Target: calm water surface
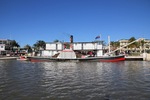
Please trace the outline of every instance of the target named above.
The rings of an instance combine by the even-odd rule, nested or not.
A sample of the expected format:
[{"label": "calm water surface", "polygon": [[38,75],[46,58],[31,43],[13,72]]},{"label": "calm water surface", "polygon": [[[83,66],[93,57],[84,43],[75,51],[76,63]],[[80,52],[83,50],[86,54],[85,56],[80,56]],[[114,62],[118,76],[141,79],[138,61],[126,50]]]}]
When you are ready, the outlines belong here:
[{"label": "calm water surface", "polygon": [[2,60],[0,63],[0,100],[150,100],[150,62],[142,61],[128,61],[113,63],[91,62],[48,62],[34,63],[25,61],[7,60]]}]

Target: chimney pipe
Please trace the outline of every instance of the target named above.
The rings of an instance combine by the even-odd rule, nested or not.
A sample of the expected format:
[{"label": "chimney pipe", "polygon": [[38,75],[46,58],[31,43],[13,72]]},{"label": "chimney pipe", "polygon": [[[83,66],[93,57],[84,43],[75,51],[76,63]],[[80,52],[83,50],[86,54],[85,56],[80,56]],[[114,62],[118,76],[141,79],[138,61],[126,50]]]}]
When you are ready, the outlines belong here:
[{"label": "chimney pipe", "polygon": [[71,35],[70,38],[70,43],[73,43],[73,35]]}]

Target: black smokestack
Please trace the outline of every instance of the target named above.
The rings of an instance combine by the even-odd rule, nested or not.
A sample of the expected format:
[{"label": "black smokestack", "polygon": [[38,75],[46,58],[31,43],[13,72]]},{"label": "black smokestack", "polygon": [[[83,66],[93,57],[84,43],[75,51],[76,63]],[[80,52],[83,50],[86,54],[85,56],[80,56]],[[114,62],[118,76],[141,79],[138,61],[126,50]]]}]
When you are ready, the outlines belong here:
[{"label": "black smokestack", "polygon": [[73,35],[71,35],[70,38],[70,42],[73,43]]}]

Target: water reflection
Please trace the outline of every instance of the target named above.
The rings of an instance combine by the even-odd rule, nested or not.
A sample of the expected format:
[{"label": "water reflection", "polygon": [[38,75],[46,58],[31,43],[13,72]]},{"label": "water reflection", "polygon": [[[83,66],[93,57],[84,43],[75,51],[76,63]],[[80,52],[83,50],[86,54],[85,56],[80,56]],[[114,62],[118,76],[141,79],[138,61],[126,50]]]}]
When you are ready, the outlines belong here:
[{"label": "water reflection", "polygon": [[47,62],[35,63],[23,61],[0,61],[0,95],[0,100],[14,100],[21,99],[30,100],[28,99],[35,100],[55,100],[59,99],[70,100],[83,99],[90,100],[94,100],[98,99],[103,100],[107,99],[111,100],[134,99],[142,99],[146,100],[150,98],[149,93],[150,95],[150,78],[149,80],[150,72],[150,68],[149,66],[150,62],[140,61],[135,62],[131,61],[127,61],[114,63],[90,62]]}]

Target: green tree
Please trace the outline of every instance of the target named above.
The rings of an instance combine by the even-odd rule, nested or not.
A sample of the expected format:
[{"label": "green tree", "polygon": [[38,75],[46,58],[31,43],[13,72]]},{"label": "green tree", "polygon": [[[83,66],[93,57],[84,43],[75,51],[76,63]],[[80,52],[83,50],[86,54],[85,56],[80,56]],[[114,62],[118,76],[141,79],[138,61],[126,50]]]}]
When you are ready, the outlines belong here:
[{"label": "green tree", "polygon": [[117,40],[116,42],[112,41],[111,40],[110,45],[114,47],[119,47],[120,45],[120,44]]},{"label": "green tree", "polygon": [[144,47],[145,41],[143,40],[141,40],[140,43],[142,47]]},{"label": "green tree", "polygon": [[41,40],[39,40],[32,46],[37,50],[44,49],[45,51],[46,45],[45,41]]},{"label": "green tree", "polygon": [[57,39],[53,41],[55,42],[55,43],[60,41]]},{"label": "green tree", "polygon": [[14,40],[11,40],[6,44],[7,46],[6,50],[13,50],[13,51],[17,48],[21,46]]},{"label": "green tree", "polygon": [[30,53],[32,52],[32,47],[31,46],[27,44],[27,45],[24,46],[25,49],[29,51],[27,52]]},{"label": "green tree", "polygon": [[142,52],[144,50],[145,40],[143,39],[139,41],[139,46],[141,46],[141,51],[139,52]]},{"label": "green tree", "polygon": [[20,45],[14,40],[13,39],[10,43],[10,45],[12,48],[15,47],[20,47]]},{"label": "green tree", "polygon": [[[135,42],[129,45],[129,48],[133,48],[137,47],[137,42]],[[134,41],[136,40],[135,37],[131,37],[128,41],[130,43]]]},{"label": "green tree", "polygon": [[114,42],[116,41],[111,41],[110,44],[112,50],[118,49],[116,48],[120,46],[120,43],[118,41]]}]

